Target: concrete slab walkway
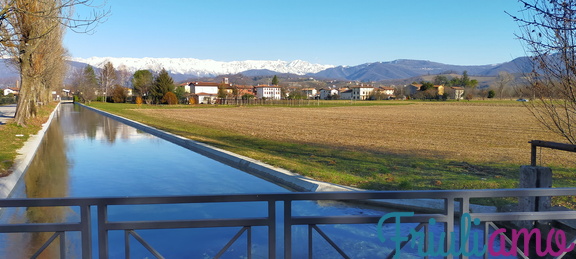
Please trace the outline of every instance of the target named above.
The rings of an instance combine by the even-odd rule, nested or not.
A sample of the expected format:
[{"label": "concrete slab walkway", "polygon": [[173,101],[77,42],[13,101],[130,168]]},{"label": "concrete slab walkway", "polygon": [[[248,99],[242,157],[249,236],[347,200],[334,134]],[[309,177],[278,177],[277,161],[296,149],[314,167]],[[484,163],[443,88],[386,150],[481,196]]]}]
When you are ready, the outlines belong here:
[{"label": "concrete slab walkway", "polygon": [[7,123],[8,121],[9,120],[14,118],[16,110],[16,104],[9,104],[11,105],[0,106],[0,125],[3,125]]}]

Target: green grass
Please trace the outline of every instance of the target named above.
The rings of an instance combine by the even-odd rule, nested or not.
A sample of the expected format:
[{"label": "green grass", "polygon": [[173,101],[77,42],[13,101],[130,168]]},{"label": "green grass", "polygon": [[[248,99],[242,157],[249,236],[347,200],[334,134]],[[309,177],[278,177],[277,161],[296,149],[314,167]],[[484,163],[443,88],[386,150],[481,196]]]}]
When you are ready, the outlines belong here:
[{"label": "green grass", "polygon": [[49,103],[51,104],[41,107],[39,110],[36,118],[30,119],[27,126],[19,126],[12,122],[10,122],[5,125],[0,125],[0,176],[5,176],[11,173],[9,169],[13,166],[16,156],[18,155],[17,150],[21,148],[29,137],[31,135],[37,134],[37,133],[41,128],[42,124],[46,122],[50,114],[54,109],[56,105],[55,103]]}]

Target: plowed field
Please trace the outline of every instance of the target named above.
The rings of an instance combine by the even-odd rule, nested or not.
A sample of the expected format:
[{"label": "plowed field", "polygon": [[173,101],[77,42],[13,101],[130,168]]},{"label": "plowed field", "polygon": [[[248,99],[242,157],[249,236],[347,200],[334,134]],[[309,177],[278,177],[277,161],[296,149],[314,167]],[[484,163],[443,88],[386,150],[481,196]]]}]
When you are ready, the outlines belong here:
[{"label": "plowed field", "polygon": [[[526,108],[516,104],[503,105],[447,103],[419,103],[408,105],[363,106],[310,108],[271,107],[246,107],[194,109],[168,109],[156,110],[152,109],[134,110],[146,115],[231,131],[260,138],[298,143],[328,146],[340,149],[371,151],[423,157],[482,163],[500,163],[529,164],[530,148],[528,141],[535,139],[563,142],[561,138],[545,130],[531,117]],[[576,154],[543,149],[541,155],[543,164],[553,164],[559,166],[576,167]]]}]

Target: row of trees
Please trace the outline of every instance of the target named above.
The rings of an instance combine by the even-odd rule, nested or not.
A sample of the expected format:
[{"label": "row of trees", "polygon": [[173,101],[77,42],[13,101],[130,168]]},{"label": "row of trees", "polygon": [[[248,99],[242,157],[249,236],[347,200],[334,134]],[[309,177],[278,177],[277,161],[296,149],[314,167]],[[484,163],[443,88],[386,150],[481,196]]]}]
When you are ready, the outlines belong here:
[{"label": "row of trees", "polygon": [[93,6],[93,1],[85,0],[0,0],[1,5],[0,14],[0,38],[1,54],[9,56],[20,73],[20,90],[15,118],[15,122],[19,125],[26,125],[28,119],[36,116],[38,105],[46,104],[51,98],[51,91],[63,84],[66,71],[66,64],[65,59],[66,51],[62,44],[62,38],[66,28],[83,32],[90,31],[108,12],[94,12],[93,16],[85,18],[72,18],[72,11],[79,6]]},{"label": "row of trees", "polygon": [[97,75],[94,68],[89,65],[82,70],[74,74],[72,87],[81,102],[89,102],[93,100],[119,102],[125,102],[127,97],[127,87],[131,84],[133,87],[133,94],[138,98],[148,104],[157,103],[174,103],[173,99],[178,100],[177,92],[182,97],[184,90],[180,87],[176,88],[173,80],[164,68],[155,76],[150,70],[138,70],[132,75],[127,71],[125,67],[116,70],[111,62],[106,62],[102,67]]},{"label": "row of trees", "polygon": [[439,75],[435,77],[432,83],[434,85],[442,85],[450,87],[451,86],[465,87],[474,88],[478,86],[478,81],[475,79],[470,79],[470,78],[467,71],[463,71],[462,77],[453,77],[449,78],[448,76],[443,75]]},{"label": "row of trees", "polygon": [[[476,79],[470,79],[470,78],[465,70],[461,77],[451,77],[444,75],[439,75],[435,76],[432,82],[426,81],[420,81],[422,85],[419,92],[414,96],[419,99],[446,99],[454,97],[454,92],[450,87],[462,87],[465,92],[462,97],[469,100],[476,98],[500,98],[500,99],[521,97],[530,95],[528,90],[527,92],[524,85],[514,83],[516,79],[514,75],[504,71],[500,72],[492,84],[482,88],[477,87],[479,83]],[[443,96],[437,96],[435,91],[433,91],[434,85],[445,85]]]}]

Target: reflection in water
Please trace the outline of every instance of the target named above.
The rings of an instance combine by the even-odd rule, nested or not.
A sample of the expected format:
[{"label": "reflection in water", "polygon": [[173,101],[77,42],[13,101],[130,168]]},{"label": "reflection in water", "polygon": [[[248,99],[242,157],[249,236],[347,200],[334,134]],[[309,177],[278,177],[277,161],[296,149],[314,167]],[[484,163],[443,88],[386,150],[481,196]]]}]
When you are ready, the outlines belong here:
[{"label": "reflection in water", "polygon": [[[25,185],[25,196],[29,198],[58,197],[64,197],[68,196],[68,163],[66,153],[66,146],[64,140],[63,132],[59,122],[60,116],[55,116],[54,121],[48,129],[44,138],[36,153],[35,157],[39,157],[43,159],[33,159],[26,173],[23,177]],[[6,249],[11,258],[28,258],[44,244],[54,233],[39,232],[41,233],[23,234],[11,234],[7,240]],[[25,211],[17,210],[12,210],[16,217],[24,218],[27,223],[58,223],[66,221],[68,209],[60,207],[33,207],[31,208],[25,208]],[[55,258],[59,257],[59,239],[57,239],[37,258]]]},{"label": "reflection in water", "polygon": [[[117,121],[86,109],[80,106],[75,105],[73,108],[75,116],[70,116],[65,119],[69,120],[73,120],[75,123],[68,123],[64,124],[71,126],[70,132],[74,132],[76,134],[82,134],[89,139],[94,140],[98,138],[101,138],[113,145],[120,132],[120,138],[125,140],[129,139],[129,132],[131,128],[127,127],[120,127],[121,123]],[[78,119],[79,116],[82,119]]]}]

